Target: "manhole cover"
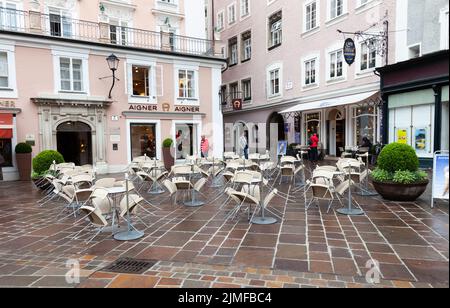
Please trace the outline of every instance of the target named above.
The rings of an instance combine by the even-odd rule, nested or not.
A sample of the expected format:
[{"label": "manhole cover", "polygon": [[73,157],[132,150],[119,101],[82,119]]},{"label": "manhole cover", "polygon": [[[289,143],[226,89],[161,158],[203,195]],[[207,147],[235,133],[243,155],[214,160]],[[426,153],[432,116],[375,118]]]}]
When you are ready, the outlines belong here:
[{"label": "manhole cover", "polygon": [[157,263],[157,261],[141,260],[134,259],[128,258],[122,258],[117,260],[113,263],[106,267],[101,270],[103,272],[117,273],[130,274],[143,274]]}]

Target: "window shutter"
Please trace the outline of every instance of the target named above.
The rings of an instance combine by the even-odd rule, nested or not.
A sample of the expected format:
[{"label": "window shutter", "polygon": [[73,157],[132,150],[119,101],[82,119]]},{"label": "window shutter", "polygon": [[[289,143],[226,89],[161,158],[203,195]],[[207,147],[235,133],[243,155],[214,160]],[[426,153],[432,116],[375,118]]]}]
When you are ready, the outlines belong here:
[{"label": "window shutter", "polygon": [[129,95],[133,95],[133,80],[132,76],[133,68],[132,64],[127,63],[127,71],[125,75],[126,80],[125,82],[126,86],[125,93]]},{"label": "window shutter", "polygon": [[158,97],[162,97],[164,94],[164,85],[163,66],[161,65],[156,65],[155,68],[155,74],[156,92],[156,96]]}]

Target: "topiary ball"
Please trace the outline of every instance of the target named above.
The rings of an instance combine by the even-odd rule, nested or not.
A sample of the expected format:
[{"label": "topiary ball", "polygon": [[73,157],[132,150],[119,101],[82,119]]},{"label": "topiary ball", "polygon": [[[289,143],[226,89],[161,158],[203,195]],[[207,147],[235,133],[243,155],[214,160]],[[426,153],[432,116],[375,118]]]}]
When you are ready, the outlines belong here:
[{"label": "topiary ball", "polygon": [[172,139],[168,138],[163,141],[163,146],[164,148],[168,148],[172,147],[174,143]]},{"label": "topiary ball", "polygon": [[41,174],[50,169],[50,167],[53,163],[54,160],[57,164],[64,163],[64,159],[63,157],[59,152],[51,150],[47,150],[42,152],[36,156],[33,160],[33,169],[35,173],[40,174]]},{"label": "topiary ball", "polygon": [[15,148],[15,153],[20,154],[25,154],[32,153],[32,148],[29,144],[25,143],[18,143]]},{"label": "topiary ball", "polygon": [[394,173],[398,171],[407,171],[416,172],[419,168],[419,159],[415,150],[411,146],[403,144],[397,143],[392,143],[384,148],[380,154],[378,160],[378,167],[383,170]]}]

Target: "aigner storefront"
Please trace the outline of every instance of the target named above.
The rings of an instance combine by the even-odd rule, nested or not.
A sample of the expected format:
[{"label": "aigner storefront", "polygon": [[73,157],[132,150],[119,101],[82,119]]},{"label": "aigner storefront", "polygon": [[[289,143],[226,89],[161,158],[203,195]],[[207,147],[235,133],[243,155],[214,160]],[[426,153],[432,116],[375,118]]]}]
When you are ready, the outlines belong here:
[{"label": "aigner storefront", "polygon": [[422,167],[431,167],[434,151],[449,150],[449,51],[445,50],[378,69],[381,76],[382,97],[385,102],[383,110],[383,133],[386,143],[397,142],[410,145],[415,149],[420,159]]}]

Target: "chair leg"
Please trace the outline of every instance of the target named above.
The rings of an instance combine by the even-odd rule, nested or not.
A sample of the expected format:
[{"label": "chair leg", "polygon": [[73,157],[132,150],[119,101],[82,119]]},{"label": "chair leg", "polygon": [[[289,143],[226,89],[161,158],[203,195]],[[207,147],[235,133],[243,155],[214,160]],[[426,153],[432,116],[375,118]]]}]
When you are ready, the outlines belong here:
[{"label": "chair leg", "polygon": [[332,207],[333,200],[332,199],[329,203],[329,204],[328,208],[327,213],[329,213]]},{"label": "chair leg", "polygon": [[88,241],[85,243],[87,244],[91,243],[104,229],[104,227],[102,228],[100,228],[96,234]]}]

